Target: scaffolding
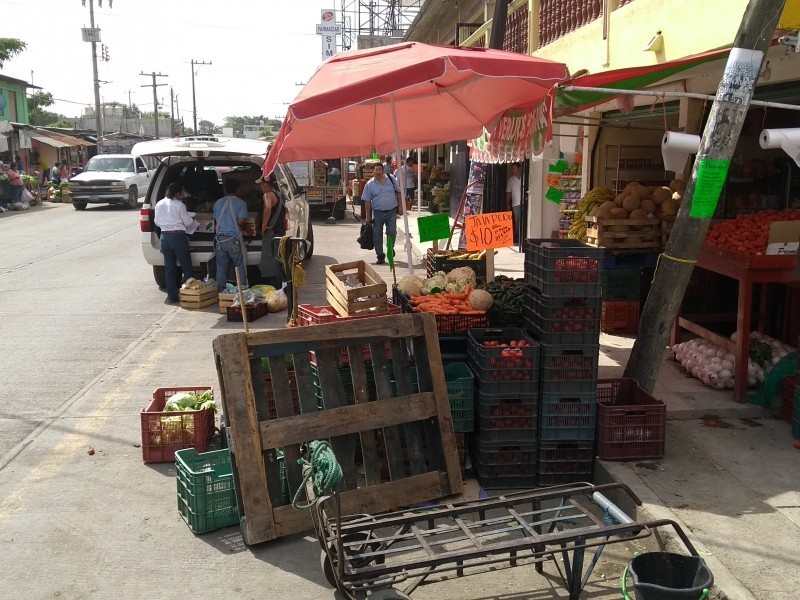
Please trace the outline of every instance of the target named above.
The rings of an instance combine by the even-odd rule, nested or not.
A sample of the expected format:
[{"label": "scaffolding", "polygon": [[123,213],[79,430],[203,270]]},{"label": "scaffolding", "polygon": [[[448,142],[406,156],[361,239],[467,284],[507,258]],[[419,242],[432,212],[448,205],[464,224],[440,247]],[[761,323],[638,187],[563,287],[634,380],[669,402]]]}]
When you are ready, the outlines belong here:
[{"label": "scaffolding", "polygon": [[425,0],[342,0],[336,19],[342,26],[342,33],[337,40],[338,49],[343,50],[358,49],[385,45],[401,41],[414,20],[419,13]]}]

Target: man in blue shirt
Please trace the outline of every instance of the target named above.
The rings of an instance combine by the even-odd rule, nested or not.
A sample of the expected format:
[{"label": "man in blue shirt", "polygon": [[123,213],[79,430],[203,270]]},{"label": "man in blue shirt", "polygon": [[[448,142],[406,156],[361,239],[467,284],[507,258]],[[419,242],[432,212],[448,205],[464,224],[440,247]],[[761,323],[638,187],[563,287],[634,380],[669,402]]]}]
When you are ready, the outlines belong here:
[{"label": "man in blue shirt", "polygon": [[373,177],[367,182],[362,193],[362,199],[367,225],[372,224],[374,245],[378,265],[384,264],[385,260],[383,245],[383,230],[385,225],[387,236],[396,239],[396,216],[403,213],[399,208],[399,185],[393,176],[385,174],[382,165],[375,165],[373,169]]},{"label": "man in blue shirt", "polygon": [[239,184],[238,180],[231,178],[224,181],[223,189],[226,195],[217,200],[214,205],[213,212],[215,227],[216,278],[219,292],[223,291],[227,282],[227,274],[230,262],[239,269],[242,286],[248,287],[245,260],[245,250],[242,232],[247,223],[248,213],[246,203],[236,195],[239,189]]}]

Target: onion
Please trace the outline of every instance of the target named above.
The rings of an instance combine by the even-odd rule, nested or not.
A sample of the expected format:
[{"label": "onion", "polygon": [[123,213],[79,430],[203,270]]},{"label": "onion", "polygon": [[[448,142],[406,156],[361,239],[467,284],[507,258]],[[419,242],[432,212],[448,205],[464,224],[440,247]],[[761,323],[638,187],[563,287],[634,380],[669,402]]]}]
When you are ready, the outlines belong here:
[{"label": "onion", "polygon": [[733,362],[726,359],[725,358],[722,362],[722,364],[723,368],[729,371],[732,371],[734,367],[734,363]]},{"label": "onion", "polygon": [[757,382],[757,380],[755,376],[753,375],[749,375],[748,378],[748,386],[751,387],[755,386]]},{"label": "onion", "polygon": [[715,374],[716,374],[723,370],[722,364],[720,363],[712,363],[709,367],[709,371]]},{"label": "onion", "polygon": [[717,356],[717,352],[715,348],[714,347],[710,347],[706,349],[706,356],[709,358],[715,357]]},{"label": "onion", "polygon": [[733,389],[735,384],[735,382],[733,378],[731,378],[725,381],[725,387],[728,389]]},{"label": "onion", "polygon": [[718,358],[722,359],[726,355],[726,351],[724,349],[720,348],[718,348],[716,355]]},{"label": "onion", "polygon": [[732,379],[733,375],[730,369],[723,369],[718,372],[718,376],[721,380],[726,381],[724,380]]},{"label": "onion", "polygon": [[725,356],[725,360],[727,360],[731,362],[731,363],[735,363],[735,355],[732,353],[727,353]]}]

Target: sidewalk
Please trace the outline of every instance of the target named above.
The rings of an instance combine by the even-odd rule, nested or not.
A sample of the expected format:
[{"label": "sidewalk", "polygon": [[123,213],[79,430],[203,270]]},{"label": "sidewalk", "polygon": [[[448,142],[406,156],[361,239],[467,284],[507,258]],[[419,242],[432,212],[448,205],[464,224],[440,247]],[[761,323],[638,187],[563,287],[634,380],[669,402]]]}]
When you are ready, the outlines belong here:
[{"label": "sidewalk", "polygon": [[[752,405],[735,403],[730,393],[715,391],[683,373],[675,361],[664,359],[653,394],[667,405],[667,428],[666,451],[664,459],[624,462],[596,461],[595,482],[615,481],[628,485],[642,500],[642,507],[623,506],[636,520],[670,519],[678,523],[687,534],[714,574],[715,592],[712,597],[736,600],[795,600],[798,596],[797,549],[800,545],[800,479],[798,467],[800,452],[792,447],[791,426],[773,417],[769,410]],[[635,338],[600,334],[600,379],[621,377]],[[514,249],[504,248],[495,256],[495,273],[523,277],[524,257]],[[409,221],[414,251],[423,261],[429,244],[418,244],[417,211],[410,211]],[[673,538],[666,545],[684,553],[681,543]],[[711,415],[722,425],[713,427],[704,425]]]}]

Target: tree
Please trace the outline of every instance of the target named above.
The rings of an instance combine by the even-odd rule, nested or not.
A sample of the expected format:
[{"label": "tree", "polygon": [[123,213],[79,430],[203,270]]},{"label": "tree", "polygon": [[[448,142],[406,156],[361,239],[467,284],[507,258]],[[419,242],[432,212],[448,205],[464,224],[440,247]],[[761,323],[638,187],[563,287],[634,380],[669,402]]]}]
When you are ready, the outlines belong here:
[{"label": "tree", "polygon": [[27,48],[27,46],[25,42],[15,38],[0,38],[0,69],[4,68],[4,63],[17,55]]},{"label": "tree", "polygon": [[27,98],[28,103],[29,121],[31,125],[38,126],[58,126],[54,124],[67,118],[64,115],[57,113],[44,110],[44,108],[51,106],[54,102],[52,94],[48,92],[38,91]]},{"label": "tree", "polygon": [[[245,125],[252,126],[260,126],[262,129],[269,130],[274,120],[261,115],[259,116],[229,116],[225,118],[223,127],[233,127],[234,135],[243,138]],[[280,125],[280,121],[277,121],[278,128]]]},{"label": "tree", "polygon": [[198,124],[198,129],[201,134],[210,134],[217,133],[218,128],[213,122],[206,120],[200,120]]}]

